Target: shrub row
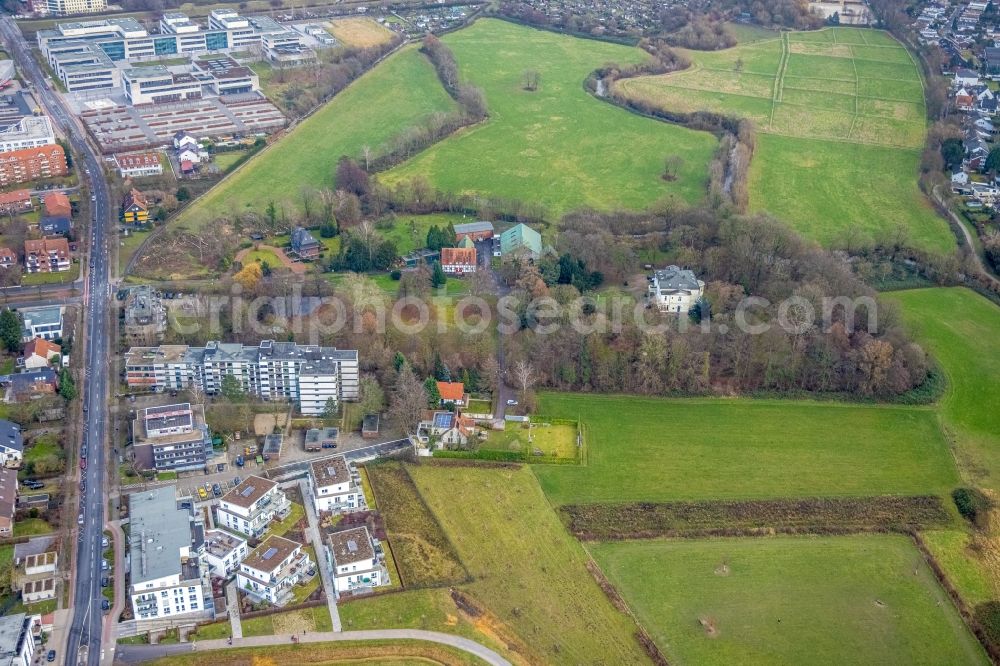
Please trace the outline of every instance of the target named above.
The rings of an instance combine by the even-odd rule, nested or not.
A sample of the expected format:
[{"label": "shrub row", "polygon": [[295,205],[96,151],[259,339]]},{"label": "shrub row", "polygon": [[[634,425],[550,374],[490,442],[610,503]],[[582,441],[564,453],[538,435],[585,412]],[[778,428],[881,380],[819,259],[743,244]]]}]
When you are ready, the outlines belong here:
[{"label": "shrub row", "polygon": [[939,496],[878,496],[857,498],[826,498],[648,503],[569,505],[559,509],[569,528],[577,537],[589,540],[610,540],[680,536],[712,536],[763,534],[774,532],[807,533],[844,533],[862,531],[901,531],[945,525],[950,522],[950,515]]}]

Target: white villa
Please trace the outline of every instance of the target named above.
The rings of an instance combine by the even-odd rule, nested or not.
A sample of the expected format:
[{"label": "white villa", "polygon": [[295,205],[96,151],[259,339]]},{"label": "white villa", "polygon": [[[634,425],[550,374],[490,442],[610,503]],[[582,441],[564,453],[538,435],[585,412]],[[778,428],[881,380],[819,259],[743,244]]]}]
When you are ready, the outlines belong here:
[{"label": "white villa", "polygon": [[380,561],[380,554],[376,552],[376,547],[367,527],[357,527],[328,535],[327,545],[330,568],[334,577],[334,587],[338,593],[388,584],[388,575]]},{"label": "white villa", "polygon": [[338,456],[329,459],[313,461],[310,465],[308,481],[316,512],[328,512],[341,513],[354,511],[365,506],[364,495],[344,456]]},{"label": "white villa", "polygon": [[265,532],[269,523],[275,518],[282,519],[288,514],[291,504],[276,482],[256,476],[250,476],[222,497],[218,509],[218,523],[222,526],[248,536],[259,537]]},{"label": "white villa", "polygon": [[697,278],[692,271],[672,265],[664,269],[655,271],[649,278],[648,295],[649,300],[662,312],[667,312],[679,314],[687,314],[691,308],[704,294],[705,283]]},{"label": "white villa", "polygon": [[310,577],[309,571],[314,566],[308,554],[302,550],[302,544],[273,535],[266,539],[243,560],[237,574],[237,586],[253,598],[271,603],[278,606],[286,605],[292,598],[292,586]]}]

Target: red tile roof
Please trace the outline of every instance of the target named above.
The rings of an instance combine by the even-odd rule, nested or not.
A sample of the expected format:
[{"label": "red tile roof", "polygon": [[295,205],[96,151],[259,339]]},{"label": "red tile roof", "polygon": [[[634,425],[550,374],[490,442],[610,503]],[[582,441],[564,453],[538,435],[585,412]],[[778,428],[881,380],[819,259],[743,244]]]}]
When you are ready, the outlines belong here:
[{"label": "red tile roof", "polygon": [[48,341],[41,338],[35,338],[26,344],[24,348],[24,355],[26,358],[34,355],[47,359],[52,355],[61,353],[61,349],[60,345]]},{"label": "red tile roof", "polygon": [[452,402],[462,400],[464,393],[464,384],[461,382],[444,382],[438,381],[437,384],[438,393],[443,401]]},{"label": "red tile roof", "polygon": [[120,154],[115,156],[115,159],[118,164],[120,169],[130,169],[154,167],[161,165],[157,153],[139,153],[137,154]]},{"label": "red tile roof", "polygon": [[5,193],[0,193],[0,206],[26,202],[30,203],[31,197],[30,190],[26,189],[20,189]]},{"label": "red tile roof", "polygon": [[442,266],[449,265],[476,265],[476,252],[475,248],[442,248],[441,253],[441,262]]},{"label": "red tile roof", "polygon": [[58,216],[71,217],[71,204],[68,196],[60,192],[52,192],[45,195],[44,206],[46,215],[51,216]]}]

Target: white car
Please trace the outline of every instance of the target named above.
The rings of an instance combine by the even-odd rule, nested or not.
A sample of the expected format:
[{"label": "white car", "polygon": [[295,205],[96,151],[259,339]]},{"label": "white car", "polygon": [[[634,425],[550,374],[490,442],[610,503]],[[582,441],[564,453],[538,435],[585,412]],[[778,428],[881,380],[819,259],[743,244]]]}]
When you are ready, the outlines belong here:
[{"label": "white car", "polygon": [[82,513],[80,513],[78,519],[78,523],[79,525],[83,525],[84,523],[84,514]]},{"label": "white car", "polygon": [[508,399],[506,402],[507,406],[516,406],[518,405],[518,401],[513,399]]}]

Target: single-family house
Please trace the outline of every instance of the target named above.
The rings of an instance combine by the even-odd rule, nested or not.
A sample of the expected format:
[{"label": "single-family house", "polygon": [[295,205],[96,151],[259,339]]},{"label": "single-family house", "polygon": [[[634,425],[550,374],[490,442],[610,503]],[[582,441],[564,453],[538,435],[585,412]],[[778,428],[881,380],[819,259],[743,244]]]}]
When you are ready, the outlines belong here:
[{"label": "single-family house", "polygon": [[500,234],[500,251],[502,256],[509,256],[515,254],[526,253],[534,259],[542,254],[542,242],[540,233],[522,223],[520,223]]},{"label": "single-family house", "polygon": [[122,178],[131,178],[155,176],[163,173],[162,164],[157,153],[135,153],[131,154],[117,154],[114,158],[120,174]]},{"label": "single-family house", "polygon": [[69,246],[67,239],[62,237],[45,237],[37,240],[28,240],[24,241],[25,269],[27,273],[45,273],[69,271],[71,267],[71,258]]},{"label": "single-family house", "polygon": [[968,184],[969,180],[969,176],[967,172],[963,171],[958,171],[951,174],[951,183],[954,185],[964,185]]},{"label": "single-family house", "polygon": [[0,464],[6,467],[19,467],[23,459],[24,445],[22,432],[19,425],[10,421],[0,419]]},{"label": "single-family house", "polygon": [[30,190],[26,189],[19,189],[5,193],[0,193],[0,215],[12,215],[30,211],[33,209],[32,199]]},{"label": "single-family house", "polygon": [[293,598],[293,586],[310,578],[315,575],[314,564],[301,544],[275,535],[270,535],[241,562],[237,574],[237,586],[251,597],[259,601],[266,601],[277,606],[283,606]]},{"label": "single-family house", "polygon": [[979,84],[979,74],[972,70],[965,68],[960,68],[955,72],[954,83],[955,86],[975,86]]},{"label": "single-family house", "polygon": [[24,345],[23,354],[23,366],[27,369],[31,370],[48,367],[53,358],[61,355],[61,346],[50,341],[40,338],[35,338]]},{"label": "single-family house", "polygon": [[44,201],[44,213],[46,216],[61,217],[71,217],[72,213],[72,208],[71,203],[67,195],[61,192],[55,191],[46,194]]},{"label": "single-family house", "polygon": [[17,255],[13,250],[5,246],[0,246],[0,268],[9,268],[18,264],[19,262]]},{"label": "single-family house", "polygon": [[240,563],[250,554],[247,540],[242,537],[227,531],[219,529],[210,529],[205,531],[202,558],[206,565],[209,574],[221,578],[227,578],[238,570]]},{"label": "single-family house", "polygon": [[190,160],[180,160],[180,170],[182,175],[189,175],[195,173],[195,164]]},{"label": "single-family house", "polygon": [[39,229],[41,233],[47,236],[59,236],[68,237],[71,231],[72,225],[70,218],[65,216],[44,216],[39,223]]},{"label": "single-family house", "polygon": [[344,456],[337,456],[332,458],[314,461],[310,463],[308,482],[316,512],[346,513],[360,509],[365,506],[364,496],[359,483],[359,478],[353,473]]},{"label": "single-family house", "polygon": [[697,278],[692,271],[672,265],[664,269],[655,271],[648,279],[648,298],[660,311],[678,314],[686,314],[690,309],[702,296],[704,292],[705,283]]},{"label": "single-family house", "polygon": [[193,164],[198,164],[202,161],[197,150],[190,148],[184,148],[177,151],[177,158],[179,162],[189,161]]},{"label": "single-family house", "polygon": [[145,225],[149,220],[149,205],[144,193],[132,187],[125,195],[122,202],[121,213],[121,219],[123,223],[134,225]]},{"label": "single-family house", "polygon": [[319,242],[315,238],[308,230],[302,227],[296,227],[291,234],[291,252],[301,259],[313,259],[319,256],[321,247]]},{"label": "single-family house", "polygon": [[460,382],[448,382],[436,381],[437,389],[440,396],[440,402],[443,406],[448,403],[452,403],[456,406],[465,406],[467,403],[467,397],[464,390],[464,383]]},{"label": "single-family house", "polygon": [[196,151],[199,147],[199,144],[196,138],[188,132],[180,131],[174,134],[173,143],[175,150],[181,150],[187,148],[192,148]]},{"label": "single-family house", "polygon": [[218,509],[218,524],[224,527],[248,536],[259,537],[265,532],[269,523],[275,518],[280,519],[288,514],[291,504],[276,482],[257,476],[249,476],[222,497]]},{"label": "single-family house", "polygon": [[43,368],[41,369],[8,375],[8,391],[6,397],[7,401],[21,402],[48,395],[54,394],[58,389],[58,376],[52,368]]},{"label": "single-family house", "polygon": [[477,255],[475,247],[471,248],[441,248],[440,260],[442,269],[446,274],[459,275],[474,273],[477,267]]},{"label": "single-family house", "polygon": [[63,322],[64,306],[43,306],[43,307],[18,309],[24,328],[22,332],[22,340],[27,343],[36,338],[51,340],[63,338]]},{"label": "single-family house", "polygon": [[487,240],[492,239],[495,234],[495,230],[492,222],[486,221],[478,221],[453,225],[456,241],[460,241],[464,238],[469,238],[473,241]]},{"label": "single-family house", "polygon": [[976,100],[975,96],[964,87],[960,87],[955,94],[955,105],[957,109],[965,111],[970,111],[975,108]]},{"label": "single-family house", "polygon": [[457,446],[463,446],[467,444],[474,427],[474,422],[461,416],[460,414],[448,411],[435,411],[426,413],[423,420],[418,424],[417,433],[418,439],[427,444],[431,438],[436,438],[440,445]]},{"label": "single-family house", "polygon": [[13,530],[18,489],[17,470],[9,467],[0,467],[0,538],[13,537]]},{"label": "single-family house", "polygon": [[326,546],[328,550],[328,560],[334,579],[335,590],[340,593],[380,586],[389,583],[388,575],[381,562],[381,549],[377,547],[367,527],[358,527],[333,533],[328,536]]}]

